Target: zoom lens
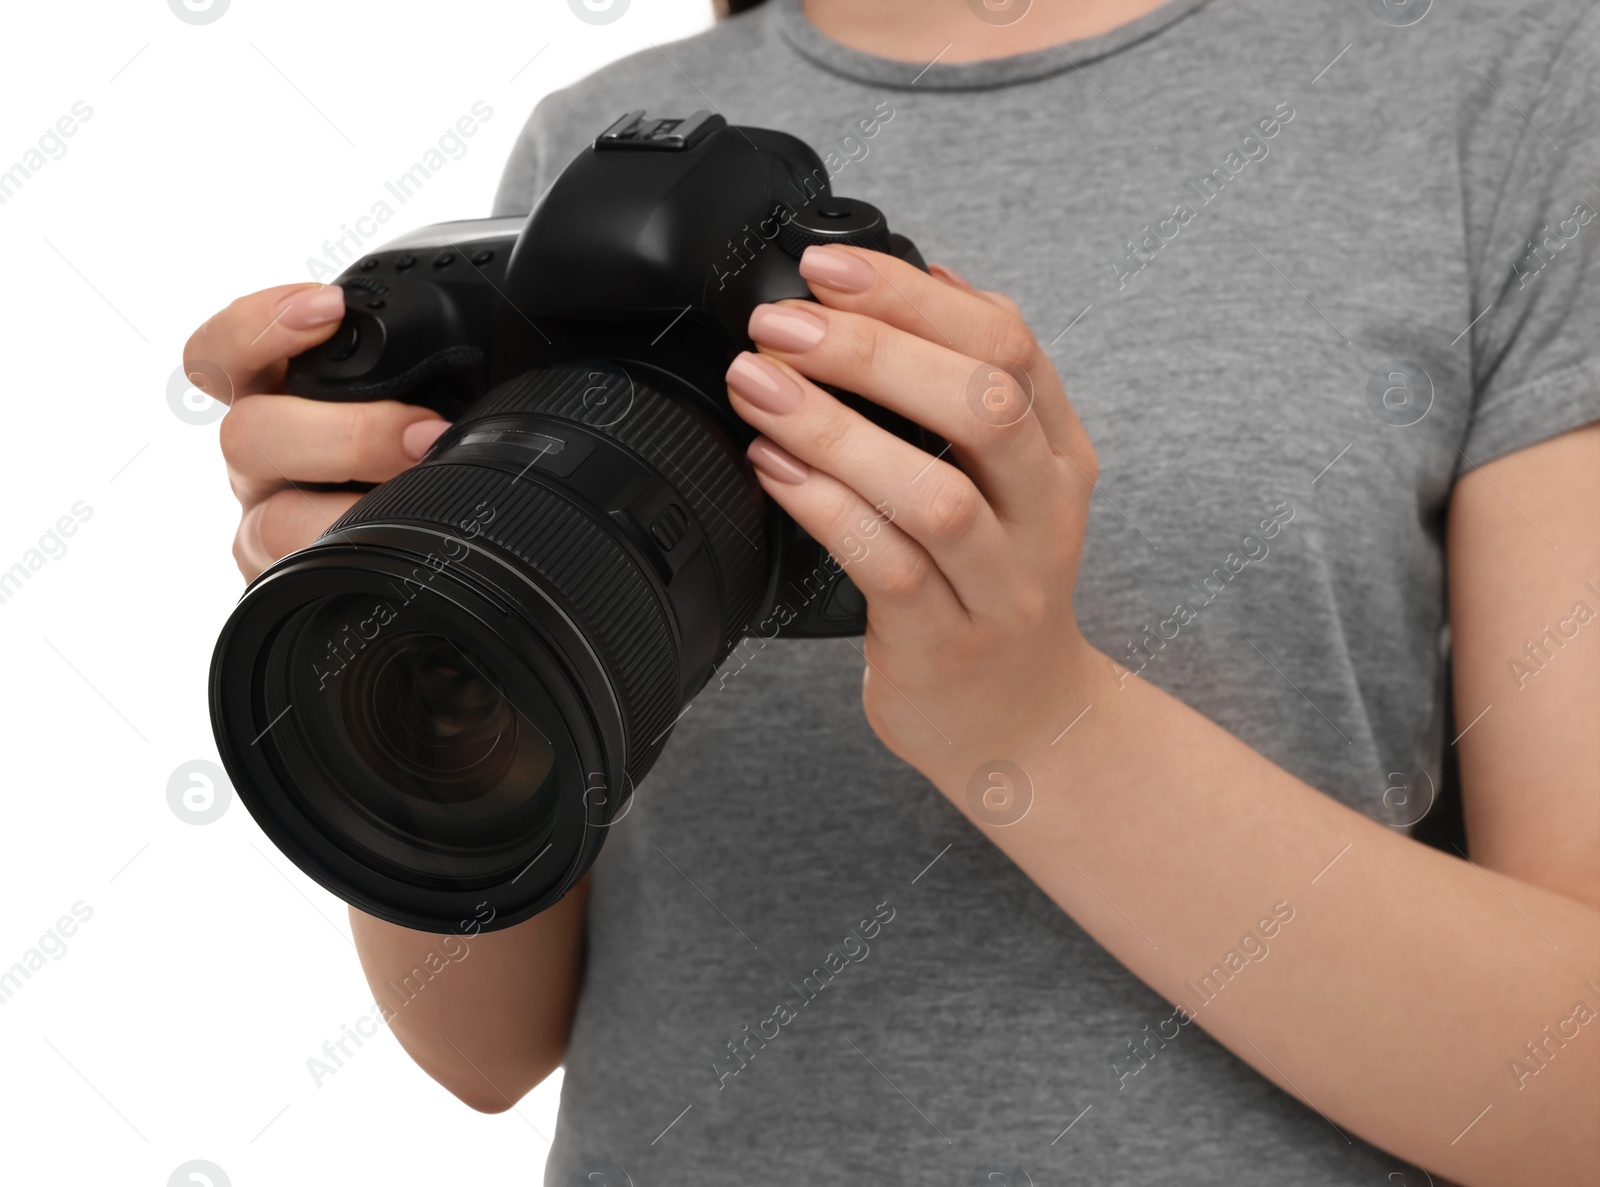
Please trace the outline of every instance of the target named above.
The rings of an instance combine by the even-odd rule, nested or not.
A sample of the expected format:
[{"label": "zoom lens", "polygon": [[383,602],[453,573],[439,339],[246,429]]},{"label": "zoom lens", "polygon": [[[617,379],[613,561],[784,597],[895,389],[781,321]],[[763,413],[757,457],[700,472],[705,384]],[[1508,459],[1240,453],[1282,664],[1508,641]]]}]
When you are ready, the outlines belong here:
[{"label": "zoom lens", "polygon": [[440,439],[423,463],[370,492],[313,545],[280,561],[252,583],[221,634],[212,667],[212,717],[220,751],[242,801],[279,848],[322,885],[367,912],[418,930],[450,931],[474,919],[491,929],[511,925],[553,904],[584,874],[687,703],[742,634],[768,581],[768,513],[736,443],[699,393],[666,375],[605,361],[531,370],[487,394]]}]

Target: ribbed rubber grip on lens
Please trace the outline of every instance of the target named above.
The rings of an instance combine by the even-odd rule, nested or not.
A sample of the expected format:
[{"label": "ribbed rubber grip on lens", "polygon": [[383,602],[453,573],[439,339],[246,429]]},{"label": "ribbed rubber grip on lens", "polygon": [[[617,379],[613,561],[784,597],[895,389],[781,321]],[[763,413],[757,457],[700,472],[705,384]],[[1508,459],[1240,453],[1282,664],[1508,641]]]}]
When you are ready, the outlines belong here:
[{"label": "ribbed rubber grip on lens", "polygon": [[[639,567],[614,537],[571,503],[536,482],[516,482],[513,475],[492,468],[445,463],[411,468],[368,494],[328,530],[325,540],[359,524],[409,522],[453,530],[458,538],[486,541],[508,552],[537,573],[574,608],[612,679],[629,739],[628,772],[637,783],[654,760],[677,711],[679,676],[673,631],[665,608]],[[534,615],[548,611],[530,599],[527,603]]]},{"label": "ribbed rubber grip on lens", "polygon": [[723,648],[731,647],[742,636],[764,592],[768,561],[763,521],[763,501],[743,459],[742,450],[684,403],[618,371],[616,363],[595,363],[541,368],[507,381],[485,396],[471,411],[472,420],[505,413],[530,412],[577,421],[626,445],[677,490],[709,541],[723,596]]}]

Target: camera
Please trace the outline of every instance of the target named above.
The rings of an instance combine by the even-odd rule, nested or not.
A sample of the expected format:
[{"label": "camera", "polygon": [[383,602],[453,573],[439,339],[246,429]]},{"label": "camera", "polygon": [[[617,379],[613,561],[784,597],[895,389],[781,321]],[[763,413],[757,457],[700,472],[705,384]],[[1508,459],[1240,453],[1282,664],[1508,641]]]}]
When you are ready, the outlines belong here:
[{"label": "camera", "polygon": [[[392,398],[429,407],[453,423],[415,467],[369,490],[311,546],[280,559],[250,584],[222,630],[210,669],[210,711],[219,752],[241,800],[276,846],[311,878],[359,909],[402,926],[434,932],[511,926],[553,905],[583,876],[693,697],[745,634],[803,639],[863,633],[866,604],[838,562],[763,495],[743,451],[755,434],[731,412],[724,377],[758,303],[811,296],[797,263],[806,246],[839,242],[888,253],[926,269],[915,247],[872,204],[833,195],[824,161],[800,139],[703,112],[661,119],[634,110],[605,129],[553,182],[528,216],[436,224],[394,240],[340,275],[348,312],[332,338],[289,362],[286,391],[331,402]],[[909,421],[851,393],[835,393],[877,424],[936,453],[935,438]]]}]

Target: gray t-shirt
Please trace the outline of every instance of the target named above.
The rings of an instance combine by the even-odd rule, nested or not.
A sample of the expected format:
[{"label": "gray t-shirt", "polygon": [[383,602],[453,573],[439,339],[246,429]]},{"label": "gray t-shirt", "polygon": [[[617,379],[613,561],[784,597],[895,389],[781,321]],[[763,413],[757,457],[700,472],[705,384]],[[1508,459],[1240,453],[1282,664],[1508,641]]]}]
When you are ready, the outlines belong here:
[{"label": "gray t-shirt", "polygon": [[[712,105],[733,121],[797,133],[827,158],[837,192],[872,201],[933,260],[1014,298],[1065,380],[1102,464],[1075,601],[1089,640],[1339,802],[1403,829],[1421,812],[1442,757],[1443,516],[1454,479],[1468,468],[1600,417],[1600,152],[1592,126],[1600,74],[1600,17],[1593,2],[1470,0],[1175,0],[1113,33],[1032,54],[978,63],[897,64],[832,43],[804,18],[798,0],[775,0],[702,35],[634,55],[539,103],[506,170],[495,213],[523,213],[578,150],[628,108],[675,115]],[[1421,1173],[1336,1128],[1234,1057],[1108,955],[921,777],[879,745],[862,717],[857,640],[749,643],[699,695],[595,867],[585,976],[546,1181],[687,1185],[898,1184],[1035,1183],[1236,1185],[1425,1184]],[[1292,918],[1268,943],[1293,951]]]}]

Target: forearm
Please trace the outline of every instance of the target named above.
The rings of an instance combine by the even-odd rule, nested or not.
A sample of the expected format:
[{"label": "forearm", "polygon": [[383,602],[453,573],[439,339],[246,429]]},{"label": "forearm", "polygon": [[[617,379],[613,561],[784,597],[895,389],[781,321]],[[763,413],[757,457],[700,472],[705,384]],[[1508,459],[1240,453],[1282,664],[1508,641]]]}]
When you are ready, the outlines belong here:
[{"label": "forearm", "polygon": [[[1520,1087],[1510,1062],[1570,1017],[1600,981],[1600,906],[1590,897],[1566,897],[1522,879],[1493,875],[1389,831],[1291,776],[1192,710],[1134,678],[1121,689],[1108,661],[1082,641],[1072,606],[1100,461],[1055,369],[1013,302],[859,248],[825,244],[807,248],[799,267],[817,300],[759,306],[748,323],[757,351],[740,355],[728,370],[730,407],[762,436],[748,451],[763,491],[838,558],[869,605],[862,701],[869,725],[890,750],[925,774],[1071,916],[1152,987],[1178,1003],[1279,902],[1295,916],[1262,962],[1248,965],[1205,1004],[1189,997],[1197,1021],[1240,1056],[1350,1129],[1402,1156],[1474,1185],[1571,1180],[1595,1167],[1599,1023],[1583,1027]],[[1516,511],[1515,534],[1458,524],[1451,533],[1485,564],[1504,567],[1534,508],[1578,541],[1594,540],[1593,453],[1577,450],[1560,469],[1538,463],[1540,499],[1484,487]],[[1563,784],[1540,803],[1537,785],[1478,792],[1573,835],[1594,819],[1577,777],[1583,753],[1544,725],[1523,744],[1562,750]],[[1030,814],[1002,828],[981,802],[990,758],[1021,766],[1037,790]],[[952,461],[930,456],[845,407],[827,388],[844,388],[919,423],[949,443]],[[1563,869],[1590,869],[1592,841],[1578,839]],[[1484,647],[1478,627],[1455,620],[1462,649]],[[1495,639],[1525,629],[1518,609]]]},{"label": "forearm", "polygon": [[400,1044],[422,1069],[464,1102],[484,1112],[502,1112],[561,1064],[581,975],[583,920],[587,894],[587,879],[555,906],[524,922],[499,931],[438,935],[401,928],[351,908],[349,914],[362,966],[381,1013]]},{"label": "forearm", "polygon": [[[1435,1172],[1471,1185],[1591,1181],[1600,1142],[1600,1025],[1570,1022],[1580,1001],[1600,1016],[1600,911],[1569,897],[1472,866],[1387,829],[1299,781],[1193,710],[1141,679],[1119,678],[1103,655],[1090,651],[1076,705],[1093,705],[1069,732],[1013,759],[1033,781],[1034,805],[1018,824],[995,828],[968,808],[968,770],[935,771],[935,782],[1020,868],[1119,960],[1241,1058],[1345,1129]],[[1253,955],[1240,952],[1241,938],[1274,912],[1293,916]],[[1542,1067],[1524,1046],[1545,1044]]]}]

